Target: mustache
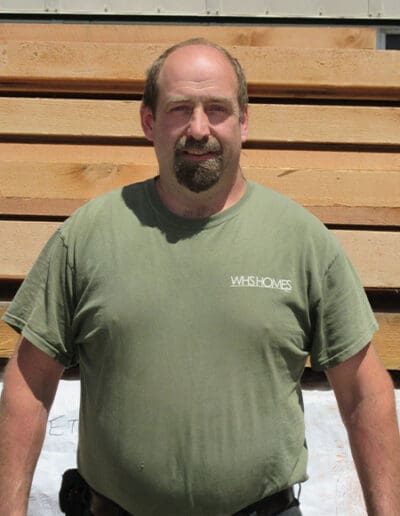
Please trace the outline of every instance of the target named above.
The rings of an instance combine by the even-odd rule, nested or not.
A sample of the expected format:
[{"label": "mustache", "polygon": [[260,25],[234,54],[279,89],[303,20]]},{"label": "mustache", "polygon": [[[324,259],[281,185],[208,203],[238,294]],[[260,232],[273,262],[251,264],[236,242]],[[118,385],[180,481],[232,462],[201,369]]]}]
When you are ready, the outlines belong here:
[{"label": "mustache", "polygon": [[200,151],[205,153],[209,152],[218,153],[222,150],[222,147],[218,140],[214,137],[210,137],[205,141],[195,139],[191,137],[182,136],[177,142],[175,146],[175,152],[178,153],[188,151]]}]

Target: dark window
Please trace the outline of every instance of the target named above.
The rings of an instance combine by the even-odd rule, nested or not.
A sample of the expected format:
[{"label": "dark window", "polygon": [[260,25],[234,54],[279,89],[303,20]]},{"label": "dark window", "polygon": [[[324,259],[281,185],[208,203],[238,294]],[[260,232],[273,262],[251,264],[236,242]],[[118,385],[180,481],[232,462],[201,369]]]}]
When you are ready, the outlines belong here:
[{"label": "dark window", "polygon": [[391,50],[400,50],[400,34],[386,34],[386,49]]}]

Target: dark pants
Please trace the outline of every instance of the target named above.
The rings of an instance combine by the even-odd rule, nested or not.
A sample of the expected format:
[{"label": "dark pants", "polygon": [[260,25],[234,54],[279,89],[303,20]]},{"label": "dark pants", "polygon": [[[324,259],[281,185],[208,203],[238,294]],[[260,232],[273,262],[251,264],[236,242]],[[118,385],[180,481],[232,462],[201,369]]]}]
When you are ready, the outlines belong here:
[{"label": "dark pants", "polygon": [[[90,488],[90,487],[79,473],[77,469],[71,469],[66,471],[63,475],[62,483],[59,495],[59,502],[61,510],[66,516],[134,516],[126,511],[114,502]],[[298,500],[295,498],[293,488],[289,488],[265,498],[246,507],[233,515],[231,516],[301,516]]]},{"label": "dark pants", "polygon": [[[290,490],[289,494],[290,498],[286,497],[286,491],[270,497],[247,507],[232,516],[301,516],[302,514],[299,507],[299,503]],[[134,516],[123,509],[115,503],[92,490],[91,504],[90,508],[92,516]]]},{"label": "dark pants", "polygon": [[294,506],[278,514],[277,516],[302,516],[299,506]]},{"label": "dark pants", "polygon": [[[302,516],[302,514],[299,507],[295,506],[283,511],[284,512],[276,513],[275,514],[274,516]],[[129,513],[128,513],[121,508],[120,508],[116,510],[120,512],[107,513],[101,512],[95,512],[91,514],[94,516],[129,516]],[[252,516],[258,516],[258,513],[254,512],[249,514]]]}]

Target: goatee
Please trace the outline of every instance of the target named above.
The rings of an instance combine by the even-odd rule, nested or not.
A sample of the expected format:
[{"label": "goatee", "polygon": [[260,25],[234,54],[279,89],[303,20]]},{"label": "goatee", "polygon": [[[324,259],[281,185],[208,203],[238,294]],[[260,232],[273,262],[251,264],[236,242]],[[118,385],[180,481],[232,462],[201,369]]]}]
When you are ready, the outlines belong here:
[{"label": "goatee", "polygon": [[[208,138],[207,141],[199,141],[185,136],[179,139],[175,147],[175,172],[178,182],[193,192],[197,193],[208,190],[218,182],[222,174],[223,166],[223,159],[221,146],[217,139],[213,137]],[[187,153],[199,154],[198,155],[210,153],[214,156],[207,159],[196,161],[186,157]]]}]

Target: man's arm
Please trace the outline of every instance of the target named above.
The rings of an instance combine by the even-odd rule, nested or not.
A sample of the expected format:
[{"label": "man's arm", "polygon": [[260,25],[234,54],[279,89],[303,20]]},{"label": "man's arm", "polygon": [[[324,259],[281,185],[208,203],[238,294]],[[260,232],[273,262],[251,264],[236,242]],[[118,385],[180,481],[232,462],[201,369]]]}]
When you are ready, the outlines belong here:
[{"label": "man's arm", "polygon": [[62,365],[35,347],[26,339],[22,338],[19,346],[6,368],[0,406],[0,516],[25,516],[34,471],[43,443],[49,411],[54,398],[59,380],[63,370]]},{"label": "man's arm", "polygon": [[358,354],[341,364],[328,370],[327,376],[334,390],[340,411],[348,433],[352,453],[362,487],[369,516],[396,516],[400,514],[400,440],[393,386],[390,377],[381,364],[372,346],[369,345]]}]

